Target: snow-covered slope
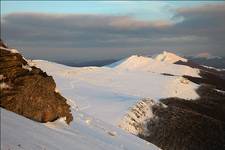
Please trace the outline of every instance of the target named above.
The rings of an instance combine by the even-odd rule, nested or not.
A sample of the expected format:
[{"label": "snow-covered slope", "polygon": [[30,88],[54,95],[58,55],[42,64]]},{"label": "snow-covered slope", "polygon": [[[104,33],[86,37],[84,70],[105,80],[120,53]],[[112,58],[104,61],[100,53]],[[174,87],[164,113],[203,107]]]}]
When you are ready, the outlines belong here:
[{"label": "snow-covered slope", "polygon": [[[30,62],[41,68],[54,77],[58,87],[58,90],[68,99],[73,103],[76,103],[80,110],[84,111],[85,113],[90,114],[106,122],[117,126],[119,122],[127,112],[129,108],[136,104],[141,98],[150,98],[157,101],[161,98],[174,97],[178,97],[188,99],[195,99],[199,97],[195,90],[199,86],[185,79],[181,75],[199,76],[198,74],[199,70],[186,66],[179,65],[158,61],[148,57],[138,56],[135,55],[116,63],[117,65],[101,67],[70,67],[50,62],[37,60]],[[163,73],[171,74],[175,76],[162,75]]]},{"label": "snow-covered slope", "polygon": [[[109,65],[109,67],[115,66],[113,67],[122,70],[133,71],[137,71],[157,73],[167,73],[169,74],[181,76],[182,75],[187,75],[197,77],[199,77],[199,70],[192,68],[188,66],[184,66],[171,63],[173,62],[177,62],[179,60],[184,60],[184,61],[186,60],[174,54],[165,55],[163,55],[164,53],[163,54],[159,54],[155,59],[153,58],[135,55],[121,61],[116,62],[112,65]],[[160,58],[164,57],[163,56],[165,57],[165,60]]]},{"label": "snow-covered slope", "polygon": [[98,119],[94,119],[80,112],[73,112],[75,119],[69,127],[63,120],[63,118],[51,123],[47,123],[43,124],[35,122],[11,112],[1,108],[1,150],[18,150],[22,149],[25,150],[64,150],[62,149],[71,150],[90,150],[88,149],[97,150],[125,150],[123,149],[135,150],[139,149],[146,150],[157,150],[158,148],[152,144],[127,133],[118,128],[108,125]]},{"label": "snow-covered slope", "polygon": [[[133,150],[139,149],[146,150],[154,150],[159,149],[154,145],[128,133],[117,127],[100,120],[94,115],[89,115],[81,110],[86,109],[77,105],[75,99],[73,98],[66,101],[71,106],[71,110],[74,117],[73,121],[69,125],[66,122],[66,118],[61,118],[53,122],[43,123],[33,121],[22,116],[9,111],[2,108],[7,108],[1,105],[0,111],[1,125],[1,137],[1,150],[14,150],[18,149],[31,150],[64,150],[62,149],[71,150],[75,149],[82,150],[86,150],[90,149],[97,150],[122,150],[126,149]],[[65,92],[73,93],[73,85],[70,81],[70,71],[72,71],[71,73],[82,73],[88,72],[92,70],[101,69],[94,67],[89,67],[80,69],[78,68],[73,68],[49,62],[45,62],[45,66],[48,67],[47,72],[53,72],[61,77],[61,83],[56,83],[59,88],[54,90],[59,93],[61,89],[64,85],[69,86],[69,91],[65,87]],[[38,82],[41,80],[37,80],[38,84],[43,85],[44,89],[43,90],[47,89],[48,84],[45,82]],[[24,66],[22,65],[23,68],[31,71],[32,67],[28,65]],[[12,88],[2,83],[1,89],[8,88]],[[42,105],[49,107],[55,103],[41,104]],[[8,49],[6,49],[13,53],[17,53],[19,51]],[[33,99],[40,100],[40,98],[34,95]],[[60,107],[56,106],[59,111],[65,111]],[[4,80],[6,78],[2,75],[0,75],[0,79]],[[83,94],[84,94],[86,89],[82,91],[77,90]],[[22,99],[29,95],[29,94],[22,96]],[[37,103],[34,103],[34,107],[37,107]],[[31,87],[30,85],[27,90],[30,92],[29,90]],[[16,95],[16,100],[18,100],[18,95]],[[28,62],[33,66],[32,62]],[[98,94],[97,92],[91,94]],[[33,89],[32,92],[36,93]],[[55,86],[53,86],[53,92]],[[31,107],[25,107],[29,109]],[[64,72],[66,74],[61,74]]]},{"label": "snow-covered slope", "polygon": [[[152,118],[158,118],[154,111],[156,105],[165,108],[171,108],[157,101],[162,98],[174,97],[183,98],[187,100],[193,100],[199,97],[195,90],[200,86],[182,77],[184,75],[199,77],[199,70],[187,66],[174,64],[174,62],[181,61],[186,61],[185,59],[167,52],[153,58],[135,55],[119,61],[107,66],[101,67],[71,67],[51,62],[40,60],[29,61],[29,64],[39,67],[53,77],[57,85],[56,91],[60,93],[67,98],[67,102],[71,107],[74,118],[70,125],[65,124],[64,117],[54,122],[42,124],[30,120],[1,108],[1,149],[44,149],[49,150],[54,149],[75,149],[84,150],[89,149],[98,150],[102,149],[113,150],[123,150],[125,149],[134,150],[138,149],[145,150],[159,149],[152,144],[142,140],[135,136],[136,134],[147,135],[150,131],[146,132],[146,123]],[[167,126],[161,130],[160,135],[164,134],[164,130]],[[130,134],[122,130],[123,129],[133,134]],[[160,134],[155,129],[156,135]]]},{"label": "snow-covered slope", "polygon": [[187,62],[187,59],[186,59],[175,54],[170,52],[164,51],[163,52],[163,53],[155,55],[154,55],[151,57],[147,57],[139,55],[133,55],[127,58],[123,59],[120,60],[111,64],[107,65],[109,67],[114,67],[118,66],[123,63],[125,62],[130,64],[128,65],[139,65],[137,66],[144,64],[148,64],[150,60],[154,60],[166,63],[169,63],[174,64],[176,62],[180,61]]}]

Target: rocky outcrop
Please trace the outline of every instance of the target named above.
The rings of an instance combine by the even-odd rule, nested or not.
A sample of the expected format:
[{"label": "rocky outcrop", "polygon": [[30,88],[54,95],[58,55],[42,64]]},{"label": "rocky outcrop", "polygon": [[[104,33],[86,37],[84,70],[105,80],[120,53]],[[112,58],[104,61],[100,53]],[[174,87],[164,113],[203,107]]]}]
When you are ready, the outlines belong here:
[{"label": "rocky outcrop", "polygon": [[14,49],[8,49],[5,44],[1,40],[0,56],[0,106],[8,110],[9,110],[33,120],[40,122],[44,122],[53,121],[61,117],[65,117],[67,124],[71,122],[73,118],[70,110],[70,106],[66,103],[66,99],[59,94],[55,91],[56,85],[52,77],[48,75],[40,69],[29,65],[25,59]]},{"label": "rocky outcrop", "polygon": [[151,118],[153,117],[152,110],[152,106],[156,104],[152,99],[141,99],[138,103],[131,108],[130,108],[129,112],[125,115],[121,121],[120,121],[118,126],[123,129],[131,133],[136,135],[140,133],[145,133],[146,125],[146,120]]},{"label": "rocky outcrop", "polygon": [[150,119],[154,118],[152,107],[155,106],[167,107],[161,103],[157,103],[153,100],[149,98],[142,98],[144,99],[140,99],[138,103],[136,104],[131,108],[130,108],[128,113],[123,117],[118,126],[126,131],[135,135],[141,134],[143,135],[148,134],[147,124],[149,120]]}]

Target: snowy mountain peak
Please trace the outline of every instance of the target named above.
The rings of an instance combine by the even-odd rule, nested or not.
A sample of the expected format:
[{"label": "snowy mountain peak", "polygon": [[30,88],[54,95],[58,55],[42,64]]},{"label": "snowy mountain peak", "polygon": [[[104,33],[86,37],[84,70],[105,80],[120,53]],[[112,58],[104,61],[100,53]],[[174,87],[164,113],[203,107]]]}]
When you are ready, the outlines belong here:
[{"label": "snowy mountain peak", "polygon": [[152,57],[137,55],[133,55],[127,58],[120,60],[109,65],[107,65],[107,67],[114,68],[114,67],[119,68],[128,69],[128,70],[132,69],[136,69],[145,68],[147,67],[156,65],[157,66],[164,64],[172,64],[178,61],[188,62],[186,61],[188,60],[175,54],[170,52],[165,51],[162,53]]},{"label": "snowy mountain peak", "polygon": [[136,67],[141,65],[143,64],[147,64],[151,58],[149,57],[142,56],[138,55],[133,55],[127,58],[123,59],[122,59],[109,65],[106,66],[108,67],[112,67],[110,68],[118,67],[122,67],[120,66],[125,67],[132,67],[130,66],[135,67],[136,65]]},{"label": "snowy mountain peak", "polygon": [[152,58],[138,55],[133,55],[125,59],[123,59],[114,63],[110,65],[109,66],[109,67],[113,67],[127,69],[133,69],[142,67],[147,65],[153,60]]},{"label": "snowy mountain peak", "polygon": [[105,67],[108,67],[120,70],[127,71],[141,71],[146,73],[148,72],[161,74],[164,73],[168,73],[174,75],[187,75],[195,77],[199,77],[199,70],[197,69],[192,68],[188,66],[181,65],[175,64],[175,62],[180,61],[186,62],[187,60],[172,53],[166,52],[163,53],[158,55],[154,57],[141,56],[137,55],[133,55],[125,59],[123,59],[107,66]]},{"label": "snowy mountain peak", "polygon": [[175,54],[170,52],[164,51],[164,52],[158,55],[154,58],[155,60],[169,63],[174,63],[178,61],[188,62],[186,61],[188,60]]},{"label": "snowy mountain peak", "polygon": [[131,65],[136,66],[134,65],[139,65],[148,63],[151,58],[143,56],[137,55],[133,55],[129,57],[126,59],[127,60],[122,63],[125,64],[125,63]]}]

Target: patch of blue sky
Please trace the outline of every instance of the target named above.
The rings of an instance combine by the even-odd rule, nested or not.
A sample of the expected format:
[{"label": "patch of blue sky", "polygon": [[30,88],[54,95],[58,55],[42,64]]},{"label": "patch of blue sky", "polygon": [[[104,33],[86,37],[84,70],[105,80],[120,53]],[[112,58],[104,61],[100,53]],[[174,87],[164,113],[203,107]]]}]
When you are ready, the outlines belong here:
[{"label": "patch of blue sky", "polygon": [[204,1],[188,1],[184,2],[174,1],[1,1],[1,17],[7,14],[12,13],[28,12],[29,13],[49,13],[72,14],[98,14],[105,15],[126,16],[130,16],[136,19],[147,20],[171,20],[174,13],[174,9],[182,7],[189,7],[213,3],[220,3],[222,2]]}]

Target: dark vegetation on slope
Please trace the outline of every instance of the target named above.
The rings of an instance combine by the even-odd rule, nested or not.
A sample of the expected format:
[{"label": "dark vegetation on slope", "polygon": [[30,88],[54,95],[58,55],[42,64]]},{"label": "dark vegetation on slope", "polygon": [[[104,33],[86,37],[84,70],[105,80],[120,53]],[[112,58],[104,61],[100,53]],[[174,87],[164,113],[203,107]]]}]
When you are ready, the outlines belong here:
[{"label": "dark vegetation on slope", "polygon": [[12,111],[16,113],[24,116],[35,121],[44,122],[53,121],[61,117],[66,117],[66,122],[69,123],[71,122],[73,118],[70,110],[70,106],[66,103],[66,99],[59,94],[60,93],[55,92],[56,85],[52,77],[48,75],[39,68],[29,66],[25,59],[18,53],[13,53],[3,48],[7,48],[5,44],[0,40],[1,47],[0,52],[0,73],[1,77],[0,82],[1,86],[0,91],[0,106],[8,110]]},{"label": "dark vegetation on slope", "polygon": [[[154,117],[147,122],[148,133],[142,134],[138,136],[152,143],[165,150],[225,150],[225,83],[225,79],[224,72],[212,69],[204,68],[195,65],[195,68],[201,69],[200,76],[201,74],[201,78],[197,78],[189,76],[183,76],[191,81],[201,85],[197,90],[198,95],[199,94],[200,98],[196,100],[188,100],[177,98],[171,98],[161,99],[160,102],[168,106],[166,107],[162,107],[159,105],[154,105],[152,108],[153,113],[155,117]],[[224,91],[215,90],[217,89],[223,90]]]},{"label": "dark vegetation on slope", "polygon": [[188,57],[189,60],[195,63],[203,65],[210,66],[222,69],[225,69],[225,58],[224,56],[222,57],[207,58],[203,58],[199,57],[201,58],[196,57],[198,58],[194,57]]},{"label": "dark vegetation on slope", "polygon": [[213,85],[214,87],[214,88],[225,91],[225,79],[222,79],[224,78],[220,75],[218,75],[214,73],[204,71],[200,71],[200,74],[201,78],[189,76],[184,75],[183,77],[195,83],[200,84],[206,84]]},{"label": "dark vegetation on slope", "polygon": [[197,90],[201,97],[197,100],[190,101],[178,98],[172,98],[162,99],[161,102],[169,106],[165,108],[158,105],[153,106],[153,113],[155,117],[149,120],[147,124],[148,133],[144,135],[138,135],[142,138],[156,145],[165,150],[224,150],[225,148],[225,94],[217,91],[208,86],[204,85]]},{"label": "dark vegetation on slope", "polygon": [[181,61],[177,61],[176,63],[175,61],[175,64],[184,65],[194,68],[200,69],[202,73],[203,72],[208,73],[212,75],[217,76],[225,80],[225,70],[217,70],[213,68],[210,68],[203,66],[200,65],[190,61],[185,62]]},{"label": "dark vegetation on slope", "polygon": [[202,96],[197,100],[189,101],[184,99],[176,98],[171,98],[163,99],[160,101],[168,106],[172,106],[182,108],[182,109],[194,111],[203,115],[208,116],[221,121],[225,122],[225,93],[219,92],[205,85],[202,85],[197,91],[198,94]]},{"label": "dark vegetation on slope", "polygon": [[206,84],[213,85],[214,87],[214,88],[225,91],[225,71],[223,70],[217,70],[212,68],[208,68],[194,63],[189,61],[187,62],[186,62],[179,61],[175,63],[177,64],[184,65],[190,66],[188,67],[196,68],[200,70],[200,74],[201,78],[195,77],[184,75],[183,77],[195,83],[200,84]]},{"label": "dark vegetation on slope", "polygon": [[170,76],[175,76],[173,74],[165,73],[161,73],[161,75]]}]

